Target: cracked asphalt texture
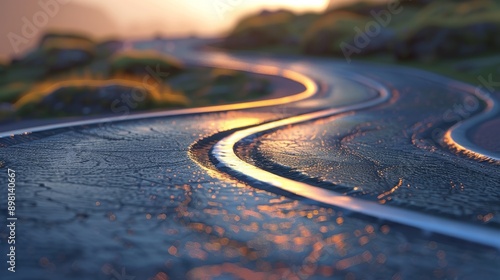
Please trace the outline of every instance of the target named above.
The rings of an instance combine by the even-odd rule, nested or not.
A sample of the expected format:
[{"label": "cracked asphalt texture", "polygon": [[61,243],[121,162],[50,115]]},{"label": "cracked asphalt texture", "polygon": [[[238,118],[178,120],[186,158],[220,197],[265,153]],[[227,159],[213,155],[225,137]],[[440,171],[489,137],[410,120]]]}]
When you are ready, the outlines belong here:
[{"label": "cracked asphalt texture", "polygon": [[[287,106],[229,112],[211,113],[117,122],[55,130],[0,139],[1,170],[16,169],[17,229],[17,273],[11,274],[2,268],[1,279],[329,279],[333,277],[349,279],[496,279],[500,274],[500,252],[496,249],[478,245],[318,204],[313,201],[257,189],[249,182],[239,182],[219,172],[197,155],[209,150],[192,151],[192,144],[223,131],[310,111],[321,107],[342,106],[375,97],[373,90],[342,78],[335,77],[335,70],[326,63],[309,74],[333,84],[329,94]],[[475,179],[477,188],[498,189],[498,168],[457,156],[427,139],[412,123],[434,124],[439,112],[464,96],[450,96],[453,101],[425,100],[423,95],[413,96],[394,76],[390,83],[400,90],[398,98],[379,108],[311,124],[294,126],[255,138],[259,145],[248,146],[257,150],[273,163],[280,163],[322,180],[342,184],[344,191],[357,185],[373,199],[403,178],[403,185],[418,186],[425,184],[424,175],[435,171],[439,188],[416,202],[430,202],[445,189],[445,177],[465,184],[464,191],[459,188],[453,197],[465,197],[461,192],[475,192],[471,185]],[[451,198],[437,211],[418,206],[426,211],[456,215]],[[300,70],[310,66],[285,59],[278,63]],[[480,200],[462,201],[462,207],[480,211]],[[446,173],[448,169],[438,172],[442,162],[450,162],[458,173]],[[400,102],[413,102],[416,97],[421,107],[398,108]],[[391,204],[408,198],[404,195],[398,197],[402,187],[391,194]],[[391,116],[390,111],[399,117],[380,128],[376,125]],[[485,205],[485,210],[496,214],[498,203]],[[406,128],[414,128],[415,133],[400,137]],[[247,149],[246,157],[255,161],[254,154]],[[6,252],[7,246],[2,240],[0,252]],[[0,232],[3,240],[8,234],[3,227]],[[1,204],[1,216],[6,214],[5,204]],[[379,137],[384,140],[378,146],[374,144]],[[416,144],[411,143],[412,135],[416,135]],[[467,172],[474,172],[472,177],[466,179]],[[388,175],[376,173],[382,168]],[[7,172],[0,172],[3,182]],[[495,224],[498,215],[489,219]],[[356,191],[349,195],[366,195]],[[359,125],[371,119],[370,125]],[[423,84],[420,94],[427,90]]]}]

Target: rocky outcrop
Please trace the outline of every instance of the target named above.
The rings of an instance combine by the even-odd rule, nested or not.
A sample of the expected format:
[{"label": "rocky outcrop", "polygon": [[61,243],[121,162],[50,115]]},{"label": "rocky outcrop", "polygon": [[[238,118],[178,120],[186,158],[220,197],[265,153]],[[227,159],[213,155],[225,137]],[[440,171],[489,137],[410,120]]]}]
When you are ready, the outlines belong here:
[{"label": "rocky outcrop", "polygon": [[32,51],[25,56],[20,58],[13,59],[10,65],[22,67],[36,67],[43,68],[46,73],[62,71],[66,70],[89,63],[95,57],[94,44],[91,39],[81,35],[57,33],[48,33],[42,37],[37,48]]},{"label": "rocky outcrop", "polygon": [[28,102],[24,102],[17,111],[18,115],[25,117],[34,117],[84,115],[109,114],[114,113],[121,113],[148,108],[154,107],[154,100],[151,93],[147,91],[144,87],[134,87],[117,84],[97,87],[85,86],[67,86],[61,87],[46,95],[37,100],[32,100]]}]

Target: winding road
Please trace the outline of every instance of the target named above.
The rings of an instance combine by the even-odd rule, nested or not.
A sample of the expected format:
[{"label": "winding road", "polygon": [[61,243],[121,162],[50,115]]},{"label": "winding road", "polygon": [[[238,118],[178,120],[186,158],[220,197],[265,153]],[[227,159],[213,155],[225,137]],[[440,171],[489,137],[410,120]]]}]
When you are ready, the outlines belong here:
[{"label": "winding road", "polygon": [[[287,78],[303,85],[304,90],[273,99],[219,106],[124,116],[46,126],[3,133],[0,142],[0,168],[16,170],[17,272],[13,274],[4,269],[0,273],[2,279],[418,279],[495,279],[500,277],[500,190],[499,155],[475,144],[468,135],[470,129],[498,115],[498,105],[491,96],[470,86],[417,70],[366,64],[350,64],[330,59],[262,56],[201,51],[194,47],[204,42],[197,39],[134,42],[134,48],[165,51],[178,57],[188,64],[221,67]],[[7,244],[1,241],[1,252],[7,252]],[[0,234],[5,239],[9,233],[3,227]],[[3,202],[0,211],[4,216],[7,210]]]}]

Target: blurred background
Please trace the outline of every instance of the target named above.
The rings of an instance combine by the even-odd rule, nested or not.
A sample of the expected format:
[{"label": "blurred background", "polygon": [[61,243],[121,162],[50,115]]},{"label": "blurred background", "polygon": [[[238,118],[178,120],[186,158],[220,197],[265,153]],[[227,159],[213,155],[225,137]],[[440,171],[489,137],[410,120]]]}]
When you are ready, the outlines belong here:
[{"label": "blurred background", "polygon": [[[241,17],[265,9],[288,9],[298,12],[312,11],[319,12],[324,11],[329,4],[328,0],[225,0],[206,1],[196,0],[108,0],[104,1],[96,0],[41,0],[37,1],[29,0],[2,0],[0,34],[4,39],[11,32],[21,35],[24,24],[23,16],[33,23],[33,16],[40,11],[44,11],[43,7],[59,6],[44,26],[39,27],[38,35],[27,43],[20,45],[19,51],[24,51],[34,46],[39,38],[45,31],[54,29],[84,33],[101,38],[112,37],[142,38],[160,35],[172,37],[195,35],[208,36],[218,36],[230,30]],[[16,53],[8,40],[0,40],[0,54],[5,57]],[[349,0],[331,1],[336,4],[340,4]]]},{"label": "blurred background", "polygon": [[[145,0],[141,1],[125,0],[2,0],[0,34],[4,39],[0,41],[0,122],[30,118],[93,115],[141,110],[205,106],[238,102],[263,98],[274,90],[267,79],[221,69],[192,69],[165,53],[154,53],[125,46],[124,39],[148,40],[168,44],[168,38],[193,37],[210,37],[220,39],[211,45],[225,51],[251,51],[257,54],[303,56],[323,56],[350,63],[357,60],[368,62],[403,65],[432,71],[494,91],[500,70],[500,0],[382,0],[378,1],[336,0]],[[146,97],[136,106],[113,106],[124,91],[131,95],[136,88],[147,91]],[[169,73],[157,87],[145,86],[141,83],[148,67]]]}]

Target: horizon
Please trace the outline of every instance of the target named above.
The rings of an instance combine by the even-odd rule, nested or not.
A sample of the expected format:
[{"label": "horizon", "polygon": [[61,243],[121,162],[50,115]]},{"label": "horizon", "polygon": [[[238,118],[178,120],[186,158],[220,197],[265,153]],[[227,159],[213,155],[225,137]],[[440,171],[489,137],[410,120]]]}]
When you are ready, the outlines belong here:
[{"label": "horizon", "polygon": [[[33,47],[47,30],[57,30],[81,33],[100,39],[110,37],[117,38],[145,38],[159,35],[163,37],[178,37],[195,36],[212,37],[224,35],[243,17],[264,10],[288,9],[298,13],[323,11],[333,3],[329,0],[312,0],[305,2],[301,0],[274,0],[270,1],[262,0],[219,0],[211,2],[201,2],[197,0],[168,0],[164,1],[154,0],[147,0],[140,2],[129,0],[110,0],[106,1],[92,0],[41,0],[37,2],[17,1],[7,2],[0,13],[5,23],[0,29],[0,33],[5,39],[0,44],[0,58],[6,58],[21,55]],[[32,38],[27,38],[21,34],[26,29],[37,30]],[[336,0],[334,5],[339,5],[360,0]],[[176,10],[166,18],[164,11]],[[37,21],[41,21],[39,25],[33,24]],[[30,23],[32,28],[26,28]],[[91,15],[93,20],[88,20]]]}]

